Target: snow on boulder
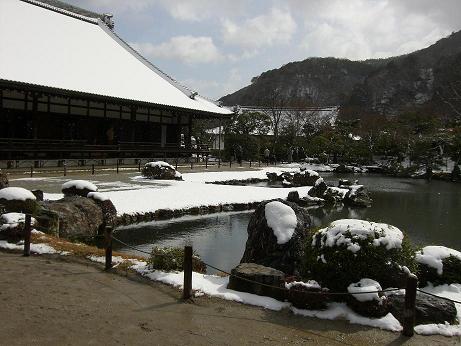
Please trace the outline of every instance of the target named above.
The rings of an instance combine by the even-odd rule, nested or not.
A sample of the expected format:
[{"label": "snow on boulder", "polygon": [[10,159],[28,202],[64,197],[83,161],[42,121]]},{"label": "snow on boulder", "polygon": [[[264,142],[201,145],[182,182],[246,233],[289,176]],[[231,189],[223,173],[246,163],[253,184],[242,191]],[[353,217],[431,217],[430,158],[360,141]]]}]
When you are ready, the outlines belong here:
[{"label": "snow on boulder", "polygon": [[99,201],[105,201],[109,200],[109,198],[103,194],[98,192],[89,192],[86,197],[89,198]]},{"label": "snow on boulder", "polygon": [[40,209],[35,196],[32,192],[26,189],[18,187],[8,187],[0,190],[0,205],[4,206],[7,212],[21,212],[25,213],[34,214]]},{"label": "snow on boulder", "polygon": [[182,180],[182,175],[177,171],[176,171],[174,167],[168,163],[163,161],[152,161],[154,162],[149,162],[145,164],[142,170],[142,175],[147,178],[151,179],[172,180]]},{"label": "snow on boulder", "polygon": [[91,192],[96,192],[98,189],[96,185],[88,181],[84,180],[72,180],[67,182],[62,185],[62,191],[65,197],[76,196],[87,197],[87,195]]},{"label": "snow on boulder", "polygon": [[307,259],[307,272],[311,274],[311,278],[317,280],[322,286],[339,291],[345,290],[351,282],[357,282],[366,277],[377,281],[386,287],[398,287],[402,278],[405,274],[402,268],[406,266],[413,272],[417,269],[410,243],[399,229],[393,226],[386,224],[353,219],[344,219],[332,222],[328,227],[319,230],[313,235],[311,245],[312,251]]},{"label": "snow on boulder", "polygon": [[434,284],[457,283],[461,283],[461,252],[453,249],[442,246],[426,246],[416,253],[416,261],[418,262],[419,268],[418,275],[421,283],[424,284],[430,282]]},{"label": "snow on boulder", "polygon": [[306,210],[293,203],[281,200],[271,201],[261,203],[252,215],[247,228],[248,237],[241,263],[255,263],[280,270],[289,275],[297,273],[301,270],[301,264],[304,258],[305,242],[309,234],[310,218]]},{"label": "snow on boulder", "polygon": [[274,202],[267,203],[265,207],[265,215],[267,222],[268,226],[272,229],[277,239],[277,244],[284,244],[290,240],[292,236],[297,225],[297,218],[295,213],[293,209],[289,206],[278,201],[272,201]]}]

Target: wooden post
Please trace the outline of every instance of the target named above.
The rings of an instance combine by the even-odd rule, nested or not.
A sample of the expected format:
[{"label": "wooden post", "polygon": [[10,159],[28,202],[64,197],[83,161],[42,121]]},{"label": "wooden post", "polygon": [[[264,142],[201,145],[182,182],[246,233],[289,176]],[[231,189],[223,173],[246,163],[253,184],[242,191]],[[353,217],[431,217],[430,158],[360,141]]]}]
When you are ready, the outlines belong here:
[{"label": "wooden post", "polygon": [[116,172],[118,175],[119,171],[119,159],[117,159],[116,162]]},{"label": "wooden post", "polygon": [[96,165],[92,164],[92,175],[96,174],[95,173],[95,166]]},{"label": "wooden post", "polygon": [[179,169],[178,168],[178,161],[179,159],[177,155],[175,163],[175,170]]},{"label": "wooden post", "polygon": [[208,156],[206,156],[205,159],[205,167],[207,170],[208,166]]},{"label": "wooden post", "polygon": [[250,169],[252,166],[252,162],[250,158],[249,165]]},{"label": "wooden post", "polygon": [[232,158],[230,158],[229,164],[229,168],[233,167],[232,166]]},{"label": "wooden post", "polygon": [[414,334],[415,314],[416,296],[418,279],[415,274],[410,274],[407,279],[405,294],[404,319],[403,324],[403,328],[402,332],[403,336],[412,337]]},{"label": "wooden post", "polygon": [[141,161],[139,158],[138,163],[138,172],[141,172]]},{"label": "wooden post", "polygon": [[192,297],[192,255],[193,253],[192,246],[185,246],[184,251],[184,261],[183,266],[184,272],[183,293],[183,299],[186,300]]},{"label": "wooden post", "polygon": [[191,171],[193,168],[193,161],[194,161],[192,157],[191,156],[190,161]]},{"label": "wooden post", "polygon": [[31,216],[30,214],[26,214],[25,216],[24,231],[24,256],[26,257],[30,256],[30,251],[31,231]]},{"label": "wooden post", "polygon": [[31,166],[30,169],[30,176],[32,179],[33,175],[33,166]]},{"label": "wooden post", "polygon": [[64,161],[63,170],[64,170],[63,173],[65,177],[67,174],[67,169],[66,164]]},{"label": "wooden post", "polygon": [[112,267],[112,227],[108,226],[106,226],[105,231],[105,270],[110,270]]}]

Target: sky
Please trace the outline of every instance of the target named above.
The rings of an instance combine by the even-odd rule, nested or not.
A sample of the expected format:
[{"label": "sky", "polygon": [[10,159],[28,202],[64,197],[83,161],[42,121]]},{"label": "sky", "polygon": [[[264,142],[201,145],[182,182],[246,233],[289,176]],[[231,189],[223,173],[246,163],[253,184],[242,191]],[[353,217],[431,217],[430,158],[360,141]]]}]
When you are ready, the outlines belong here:
[{"label": "sky", "polygon": [[252,0],[63,0],[71,4],[100,13],[113,13],[115,22],[115,31],[155,65],[174,78],[203,95],[216,99],[250,84],[251,79],[270,69],[276,69],[289,62],[303,60],[310,57],[335,57],[356,60],[388,57],[407,53],[429,46],[441,38],[461,29],[461,0]]}]

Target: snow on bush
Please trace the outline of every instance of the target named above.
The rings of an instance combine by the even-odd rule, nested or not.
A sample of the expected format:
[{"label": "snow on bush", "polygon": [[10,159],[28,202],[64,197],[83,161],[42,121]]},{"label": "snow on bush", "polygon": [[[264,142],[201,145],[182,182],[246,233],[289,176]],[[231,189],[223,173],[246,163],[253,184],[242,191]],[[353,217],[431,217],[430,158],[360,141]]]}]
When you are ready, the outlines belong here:
[{"label": "snow on bush", "polygon": [[295,213],[293,209],[289,206],[281,202],[277,201],[266,203],[265,208],[265,217],[268,225],[273,231],[277,239],[277,244],[284,244],[288,242],[292,237],[296,227],[297,223],[297,218]]},{"label": "snow on bush", "polygon": [[[348,286],[347,291],[352,294],[353,298],[361,302],[373,301],[374,300],[380,302],[386,297],[380,297],[378,293],[362,293],[363,292],[368,292],[381,291],[382,289],[380,284],[376,281],[368,278],[363,278],[359,282],[353,283]],[[362,294],[353,294],[355,293],[360,293]]]},{"label": "snow on bush", "polygon": [[168,163],[163,161],[153,161],[145,164],[142,170],[142,176],[153,179],[176,180],[182,180],[182,175],[176,171],[174,167]]},{"label": "snow on bush", "polygon": [[443,275],[443,260],[451,256],[455,257],[461,261],[461,252],[453,249],[442,246],[426,246],[420,251],[416,252],[416,261],[419,263],[424,264],[437,270],[437,275]]},{"label": "snow on bush", "polygon": [[385,246],[387,250],[395,248],[401,248],[403,237],[403,233],[397,228],[387,224],[371,222],[362,220],[348,219],[343,219],[332,222],[327,228],[320,229],[313,240],[313,247],[316,241],[320,238],[320,243],[322,247],[328,246],[329,247],[345,245],[348,251],[355,253],[361,249],[359,244],[361,240],[370,240],[374,246]]},{"label": "snow on bush", "polygon": [[320,290],[321,288],[321,287],[317,281],[313,280],[308,280],[307,282],[299,281],[294,281],[289,283],[285,283],[285,288],[288,289],[295,286],[302,286],[309,289],[316,289]]},{"label": "snow on bush", "polygon": [[26,189],[19,187],[8,187],[0,190],[0,199],[2,199],[10,201],[14,200],[19,201],[34,200],[35,202],[36,198],[35,195],[30,191]]},{"label": "snow on bush", "polygon": [[[3,214],[0,217],[0,231],[17,227],[25,222],[25,214],[21,213],[13,212],[9,213]],[[36,222],[37,221],[33,218],[31,218],[31,223],[33,226]]]},{"label": "snow on bush", "polygon": [[345,219],[332,222],[328,227],[321,229],[314,234],[305,252],[306,258],[305,277],[318,281],[321,285],[335,291],[345,291],[351,282],[357,282],[364,278],[369,278],[377,281],[384,287],[398,287],[404,274],[403,266],[408,267],[413,273],[417,268],[414,258],[414,252],[409,242],[400,230],[391,225],[352,219]]},{"label": "snow on bush", "polygon": [[421,283],[425,285],[428,281],[435,284],[456,283],[461,283],[461,252],[442,246],[427,246],[416,253],[416,260],[419,266],[418,271],[418,276]]},{"label": "snow on bush", "polygon": [[76,188],[74,189],[81,190],[87,190],[95,192],[99,189],[94,184],[88,181],[84,180],[72,180],[62,184],[62,190]]},{"label": "snow on bush", "polygon": [[96,200],[101,201],[101,202],[109,200],[109,198],[103,194],[102,193],[94,192],[90,192],[87,194],[87,198],[90,198]]}]

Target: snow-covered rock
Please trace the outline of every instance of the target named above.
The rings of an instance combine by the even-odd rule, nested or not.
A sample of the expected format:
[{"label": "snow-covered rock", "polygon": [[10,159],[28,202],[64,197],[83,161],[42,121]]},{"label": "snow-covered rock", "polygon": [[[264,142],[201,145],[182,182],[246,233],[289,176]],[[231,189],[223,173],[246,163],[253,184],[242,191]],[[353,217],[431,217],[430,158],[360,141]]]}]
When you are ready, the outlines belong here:
[{"label": "snow-covered rock", "polygon": [[90,192],[96,192],[98,189],[96,185],[88,181],[84,180],[72,180],[62,184],[62,191],[63,193],[66,197],[75,196],[87,197]]},{"label": "snow-covered rock", "polygon": [[245,251],[241,260],[242,263],[255,263],[280,270],[289,275],[299,271],[304,252],[304,241],[308,235],[308,231],[310,224],[310,218],[306,210],[293,203],[280,200],[261,203],[252,215],[248,227],[248,239],[246,243]]},{"label": "snow-covered rock", "polygon": [[153,161],[145,164],[142,170],[142,175],[146,178],[152,179],[169,180],[182,180],[182,174],[176,171],[174,167],[168,163],[163,161]]}]

